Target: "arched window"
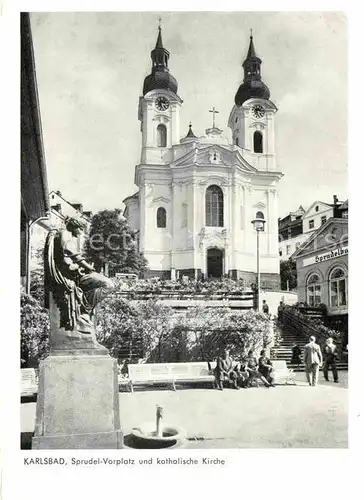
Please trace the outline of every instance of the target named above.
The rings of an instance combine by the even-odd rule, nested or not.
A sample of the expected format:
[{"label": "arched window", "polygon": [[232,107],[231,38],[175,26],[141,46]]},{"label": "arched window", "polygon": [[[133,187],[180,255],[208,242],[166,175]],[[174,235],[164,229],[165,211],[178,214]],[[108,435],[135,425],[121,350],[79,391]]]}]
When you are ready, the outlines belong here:
[{"label": "arched window", "polygon": [[166,228],[166,221],[167,223],[166,216],[166,212],[165,208],[161,207],[159,207],[157,211],[157,218],[156,216],[157,222],[157,228]]},{"label": "arched window", "polygon": [[347,286],[345,273],[343,269],[338,267],[333,269],[330,275],[329,282],[330,280],[330,305],[334,307],[347,306],[347,297],[346,290]]},{"label": "arched window", "polygon": [[263,136],[261,132],[259,131],[255,131],[254,134],[253,138],[254,144],[254,152],[257,153],[263,153]]},{"label": "arched window", "polygon": [[161,124],[159,124],[157,128],[157,147],[166,147],[167,145],[167,130],[165,125]]},{"label": "arched window", "polygon": [[315,306],[320,304],[321,302],[321,290],[320,277],[316,274],[311,274],[307,280],[306,291],[307,291],[306,295],[309,306]]},{"label": "arched window", "polygon": [[256,219],[264,219],[264,213],[262,211],[258,211],[257,213],[256,211]]},{"label": "arched window", "polygon": [[210,185],[206,191],[205,202],[206,222],[206,226],[219,227],[223,227],[223,193],[220,187],[215,185]]}]

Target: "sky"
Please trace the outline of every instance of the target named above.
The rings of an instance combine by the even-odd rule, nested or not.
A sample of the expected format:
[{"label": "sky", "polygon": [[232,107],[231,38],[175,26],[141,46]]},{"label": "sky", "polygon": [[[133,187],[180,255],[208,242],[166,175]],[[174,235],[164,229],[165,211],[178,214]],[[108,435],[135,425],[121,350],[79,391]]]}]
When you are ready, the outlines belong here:
[{"label": "sky", "polygon": [[347,22],[344,12],[128,12],[32,13],[31,18],[49,190],[58,190],[72,203],[82,203],[85,210],[97,211],[103,209],[123,208],[122,200],[137,190],[134,184],[134,168],[140,161],[141,135],[137,112],[144,79],[151,71],[150,51],[154,48],[158,30],[158,18],[162,18],[163,44],[170,52],[169,69],[178,82],[178,93],[183,100],[180,116],[180,134],[185,137],[191,120],[195,135],[203,135],[206,128],[212,126],[212,114],[208,112],[214,106],[219,112],[215,123],[230,137],[227,121],[234,102],[234,96],[243,78],[242,63],[246,55],[252,28],[256,50],[262,61],[262,79],[269,87],[272,101],[279,107],[275,119],[276,154],[277,168],[285,174],[280,183],[279,216],[283,216],[301,205],[307,209],[316,199],[332,203],[334,193],[342,200],[348,197],[347,176]]}]

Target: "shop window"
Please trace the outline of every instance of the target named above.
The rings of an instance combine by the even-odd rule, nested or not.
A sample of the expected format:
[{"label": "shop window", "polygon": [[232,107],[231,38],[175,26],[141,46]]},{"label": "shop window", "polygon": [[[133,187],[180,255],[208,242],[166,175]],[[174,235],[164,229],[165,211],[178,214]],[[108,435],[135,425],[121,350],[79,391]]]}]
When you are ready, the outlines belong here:
[{"label": "shop window", "polygon": [[314,229],[315,225],[315,221],[314,220],[310,220],[309,223],[309,229]]},{"label": "shop window", "polygon": [[159,207],[157,211],[157,228],[166,228],[166,212],[165,208],[161,207]]},{"label": "shop window", "polygon": [[321,304],[321,282],[320,277],[316,274],[311,274],[308,279],[307,281],[306,290],[306,300],[309,306],[313,307],[318,305]]},{"label": "shop window", "polygon": [[347,285],[347,280],[344,272],[342,268],[335,268],[331,273],[329,278],[330,286],[330,305],[333,307],[339,307],[347,305],[347,291],[346,293]]},{"label": "shop window", "polygon": [[223,227],[223,208],[224,210],[223,201],[223,193],[220,187],[215,185],[207,187],[205,199],[206,221],[206,226],[215,227]]}]

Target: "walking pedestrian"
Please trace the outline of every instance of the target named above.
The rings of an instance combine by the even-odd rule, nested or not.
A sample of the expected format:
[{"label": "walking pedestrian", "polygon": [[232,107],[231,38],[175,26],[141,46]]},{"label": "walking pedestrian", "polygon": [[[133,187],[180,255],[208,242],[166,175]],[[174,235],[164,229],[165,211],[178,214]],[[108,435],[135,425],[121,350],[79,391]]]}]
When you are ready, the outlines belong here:
[{"label": "walking pedestrian", "polygon": [[330,380],[328,374],[330,366],[331,368],[335,384],[338,383],[338,373],[336,365],[337,355],[338,357],[337,348],[333,342],[333,338],[328,338],[325,346],[323,356],[324,356],[323,371],[326,382]]},{"label": "walking pedestrian", "polygon": [[306,366],[306,377],[308,382],[310,386],[316,386],[318,380],[319,368],[322,364],[322,355],[320,346],[315,343],[316,339],[314,336],[310,336],[309,343],[305,345],[304,352],[304,362]]},{"label": "walking pedestrian", "polygon": [[291,364],[294,365],[299,366],[301,363],[301,348],[295,343],[293,346],[292,351]]}]

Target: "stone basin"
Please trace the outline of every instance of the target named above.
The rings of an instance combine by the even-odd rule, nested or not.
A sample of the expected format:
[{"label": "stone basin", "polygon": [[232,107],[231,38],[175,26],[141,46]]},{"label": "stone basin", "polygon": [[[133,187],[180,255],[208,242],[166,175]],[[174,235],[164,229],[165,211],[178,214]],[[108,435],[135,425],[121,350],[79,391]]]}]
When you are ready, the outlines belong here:
[{"label": "stone basin", "polygon": [[148,422],[142,424],[139,426],[132,429],[130,435],[125,437],[124,442],[125,445],[132,448],[147,449],[172,448],[182,447],[185,440],[186,434],[184,430],[175,426],[167,424],[162,424],[162,436],[157,436],[155,423]]}]

